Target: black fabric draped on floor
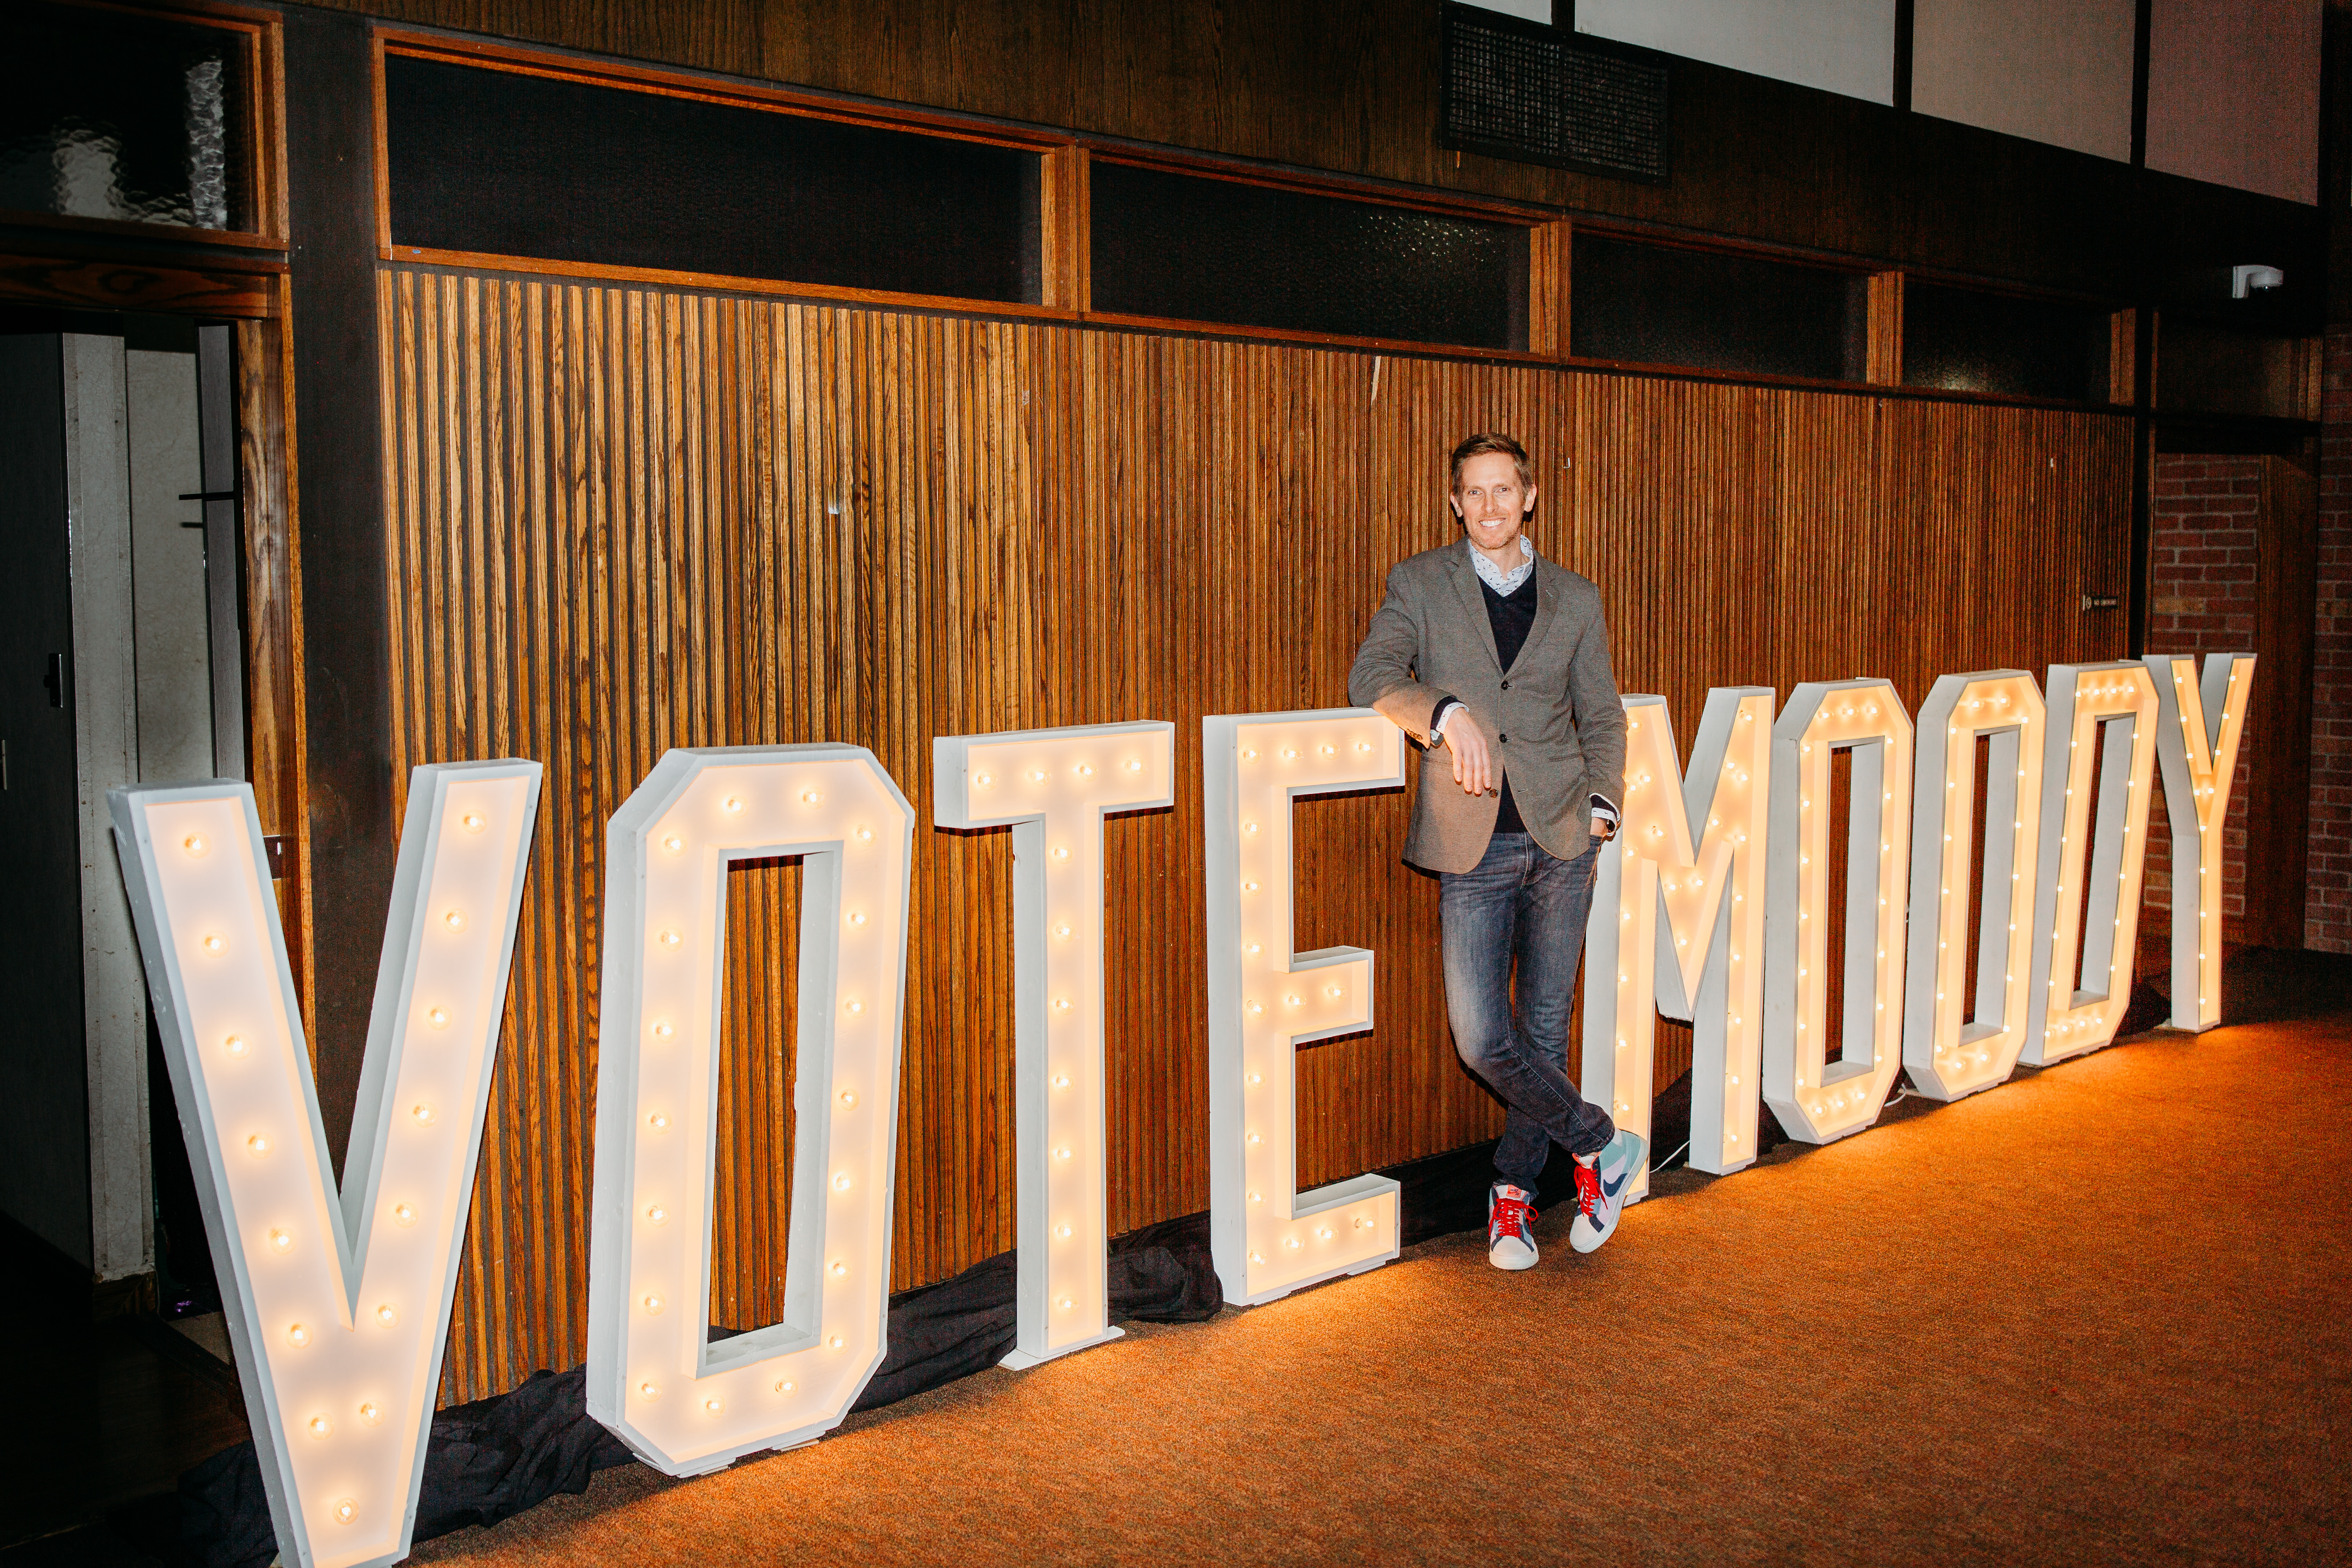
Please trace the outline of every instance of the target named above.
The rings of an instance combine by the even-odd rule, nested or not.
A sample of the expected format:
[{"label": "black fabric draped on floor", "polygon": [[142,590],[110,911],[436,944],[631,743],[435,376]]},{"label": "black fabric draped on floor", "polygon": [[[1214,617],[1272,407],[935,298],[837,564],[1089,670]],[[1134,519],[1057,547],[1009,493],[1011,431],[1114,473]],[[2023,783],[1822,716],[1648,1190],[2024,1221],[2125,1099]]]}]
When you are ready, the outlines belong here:
[{"label": "black fabric draped on floor", "polygon": [[[426,1450],[415,1533],[419,1542],[472,1525],[494,1524],[559,1493],[581,1493],[594,1471],[636,1461],[624,1444],[586,1412],[584,1366],[560,1373],[542,1370],[507,1394],[446,1409],[435,1417]],[[886,1405],[995,1365],[1014,1347],[1017,1321],[1017,1253],[1006,1251],[942,1282],[893,1297],[887,1314],[887,1354],[853,1408],[862,1410]],[[1218,1315],[1223,1297],[1210,1255],[1209,1216],[1202,1212],[1115,1237],[1109,1247],[1108,1287],[1113,1321],[1199,1322]],[[250,1441],[214,1456],[180,1478],[181,1540],[185,1560],[212,1568],[268,1568],[277,1551],[256,1449]],[[1484,1226],[1492,1142],[1397,1166],[1382,1173],[1400,1181],[1402,1245]],[[1678,1082],[1683,1131],[1660,1130],[1668,1148],[1685,1139],[1689,1091]],[[1660,1097],[1660,1112],[1670,1115],[1675,1090]],[[1552,1184],[1554,1199],[1573,1191],[1565,1180]],[[730,1338],[734,1331],[712,1328],[712,1339]]]}]

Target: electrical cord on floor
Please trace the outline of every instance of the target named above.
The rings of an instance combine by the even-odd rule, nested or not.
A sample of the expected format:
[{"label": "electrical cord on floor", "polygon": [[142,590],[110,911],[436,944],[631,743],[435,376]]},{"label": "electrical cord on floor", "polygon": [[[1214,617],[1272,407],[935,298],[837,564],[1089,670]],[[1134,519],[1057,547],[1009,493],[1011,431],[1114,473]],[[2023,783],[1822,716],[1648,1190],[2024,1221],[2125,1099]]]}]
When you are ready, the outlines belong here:
[{"label": "electrical cord on floor", "polygon": [[1690,1145],[1688,1140],[1663,1160],[1655,1160],[1651,1163],[1651,1170],[1656,1171],[1664,1169],[1676,1158],[1685,1153]]}]

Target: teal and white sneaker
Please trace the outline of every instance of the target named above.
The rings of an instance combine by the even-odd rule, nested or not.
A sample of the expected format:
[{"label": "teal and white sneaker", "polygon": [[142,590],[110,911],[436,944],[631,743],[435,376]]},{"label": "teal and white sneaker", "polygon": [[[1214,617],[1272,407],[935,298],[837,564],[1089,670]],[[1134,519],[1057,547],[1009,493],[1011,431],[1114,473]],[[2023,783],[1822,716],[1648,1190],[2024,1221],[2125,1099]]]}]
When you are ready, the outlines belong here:
[{"label": "teal and white sneaker", "polygon": [[1592,1253],[1610,1239],[1623,1211],[1625,1194],[1646,1156],[1646,1142],[1639,1135],[1620,1128],[1591,1166],[1577,1161],[1574,1171],[1578,1192],[1578,1212],[1571,1222],[1570,1237],[1572,1247],[1580,1253]]}]

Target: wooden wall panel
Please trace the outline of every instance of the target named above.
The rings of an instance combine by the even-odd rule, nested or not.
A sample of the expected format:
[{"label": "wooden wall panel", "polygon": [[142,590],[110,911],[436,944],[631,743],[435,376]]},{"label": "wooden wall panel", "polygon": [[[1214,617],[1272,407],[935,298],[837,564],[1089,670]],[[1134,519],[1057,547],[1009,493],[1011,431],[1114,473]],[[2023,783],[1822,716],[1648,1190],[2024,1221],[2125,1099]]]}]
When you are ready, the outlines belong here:
[{"label": "wooden wall panel", "polygon": [[[515,753],[549,768],[444,1394],[472,1398],[581,1359],[604,821],[668,746],[838,741],[871,746],[928,820],[933,735],[1153,717],[1177,725],[1177,804],[1108,822],[1110,1221],[1114,1233],[1207,1206],[1199,721],[1205,713],[1334,705],[1391,563],[1458,536],[1444,500],[1446,449],[1476,427],[1520,432],[1538,459],[1538,545],[1601,582],[1624,689],[1665,693],[1685,745],[1709,684],[1887,673],[1913,703],[1941,670],[2120,652],[2120,618],[2081,615],[2078,586],[2120,567],[2128,534],[2130,424],[2122,418],[835,308],[389,268],[380,277],[397,763]],[[893,1286],[940,1279],[1013,1245],[1009,835],[918,829]],[[1435,883],[1398,862],[1410,800],[1396,793],[1315,800],[1300,806],[1298,944],[1360,943],[1380,953],[1379,1029],[1304,1052],[1298,1116],[1301,1179],[1317,1183],[1491,1137],[1500,1112],[1453,1058],[1436,964]],[[782,1273],[789,1137],[793,877],[765,868],[732,883],[714,1316],[736,1327],[772,1317]],[[1680,1069],[1685,1037],[1664,1030],[1660,1081]]]}]

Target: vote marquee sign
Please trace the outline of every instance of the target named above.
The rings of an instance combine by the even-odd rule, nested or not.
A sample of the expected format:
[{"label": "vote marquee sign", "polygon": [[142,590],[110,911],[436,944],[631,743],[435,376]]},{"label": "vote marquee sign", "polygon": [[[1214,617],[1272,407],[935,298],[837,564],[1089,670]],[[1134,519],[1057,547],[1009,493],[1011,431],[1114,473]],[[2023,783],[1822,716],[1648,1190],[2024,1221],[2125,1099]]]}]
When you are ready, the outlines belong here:
[{"label": "vote marquee sign", "polygon": [[[2254,660],[2242,654],[2100,664],[1945,676],[1915,716],[1882,679],[1801,684],[1776,715],[1769,688],[1712,691],[1685,771],[1663,699],[1630,696],[1623,828],[1601,858],[1589,936],[1581,1084],[1627,1127],[1647,1133],[1655,1017],[1693,1024],[1692,1164],[1721,1175],[1752,1162],[1763,1105],[1796,1140],[1822,1143],[1871,1127],[1899,1069],[1927,1097],[1952,1100],[2113,1040],[2128,1000],[2151,795],[2160,773],[2173,841],[2172,1024],[2201,1031],[2219,1020],[2222,837]],[[680,1476],[814,1439],[839,1423],[884,1356],[915,810],[869,751],[821,745],[671,751],[609,822],[589,1290],[589,1409],[651,1465]],[[427,764],[413,774],[343,1184],[335,1184],[250,788],[227,781],[113,791],[117,841],[282,1552],[300,1564],[387,1564],[408,1552],[541,784],[533,761]],[[1402,735],[1368,709],[1219,716],[1202,721],[1213,1253],[1227,1298],[1252,1306],[1398,1256],[1398,1187],[1371,1174],[1300,1192],[1293,1147],[1296,1047],[1372,1025],[1375,954],[1358,948],[1295,951],[1292,814],[1300,796],[1402,785]],[[1173,803],[1173,727],[1136,722],[937,740],[935,826],[1012,830],[1019,1269],[1016,1368],[1111,1340],[1105,1278],[1103,816]],[[706,1333],[727,867],[778,854],[803,858],[794,1147],[784,1321],[714,1344]],[[1844,921],[1838,1027],[1829,1016],[1831,921]],[[1831,844],[1837,752],[1848,753],[1843,856]]]}]

